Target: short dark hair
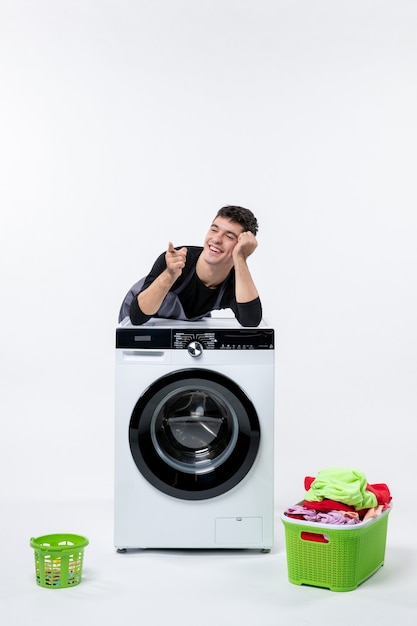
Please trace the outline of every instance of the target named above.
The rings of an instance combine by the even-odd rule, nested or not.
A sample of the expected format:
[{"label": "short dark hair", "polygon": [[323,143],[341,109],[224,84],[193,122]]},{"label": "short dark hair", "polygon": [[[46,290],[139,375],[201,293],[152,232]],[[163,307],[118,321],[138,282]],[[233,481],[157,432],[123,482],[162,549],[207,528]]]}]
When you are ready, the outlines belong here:
[{"label": "short dark hair", "polygon": [[223,207],[218,211],[216,216],[224,217],[234,221],[241,225],[244,229],[244,231],[249,231],[256,235],[258,231],[258,223],[256,218],[254,214],[248,209],[238,206],[227,205]]}]

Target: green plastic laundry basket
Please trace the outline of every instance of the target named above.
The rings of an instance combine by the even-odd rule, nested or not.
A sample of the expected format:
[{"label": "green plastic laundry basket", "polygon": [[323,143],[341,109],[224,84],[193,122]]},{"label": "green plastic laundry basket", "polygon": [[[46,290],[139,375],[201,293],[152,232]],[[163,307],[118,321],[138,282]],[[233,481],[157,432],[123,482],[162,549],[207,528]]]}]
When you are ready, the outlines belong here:
[{"label": "green plastic laundry basket", "polygon": [[35,563],[36,581],[39,586],[46,588],[64,588],[73,587],[81,583],[84,549],[89,543],[88,539],[82,536],[73,534],[52,534],[30,539],[30,545],[34,549]]},{"label": "green plastic laundry basket", "polygon": [[373,574],[384,564],[388,518],[392,505],[377,518],[354,525],[329,525],[289,518],[283,514],[281,518],[285,528],[288,576],[290,582],[299,585],[309,585],[328,588],[333,591],[352,591]]}]

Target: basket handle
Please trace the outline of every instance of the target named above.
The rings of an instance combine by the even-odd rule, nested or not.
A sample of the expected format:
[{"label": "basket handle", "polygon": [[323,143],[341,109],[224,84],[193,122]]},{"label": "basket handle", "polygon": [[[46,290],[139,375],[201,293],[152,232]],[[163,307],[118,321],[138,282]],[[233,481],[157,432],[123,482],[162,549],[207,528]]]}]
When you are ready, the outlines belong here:
[{"label": "basket handle", "polygon": [[307,541],[323,543],[329,543],[329,538],[326,534],[302,531],[301,534],[301,539]]}]

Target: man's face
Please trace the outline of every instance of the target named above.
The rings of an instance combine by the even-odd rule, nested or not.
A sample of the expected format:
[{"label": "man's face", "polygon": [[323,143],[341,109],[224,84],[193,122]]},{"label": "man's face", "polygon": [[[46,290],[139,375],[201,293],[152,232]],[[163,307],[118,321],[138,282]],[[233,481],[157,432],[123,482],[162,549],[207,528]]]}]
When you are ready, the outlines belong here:
[{"label": "man's face", "polygon": [[204,260],[210,264],[219,264],[223,263],[233,266],[232,252],[238,241],[239,236],[243,231],[243,227],[239,224],[227,218],[217,216],[213,222],[205,238],[204,245]]}]

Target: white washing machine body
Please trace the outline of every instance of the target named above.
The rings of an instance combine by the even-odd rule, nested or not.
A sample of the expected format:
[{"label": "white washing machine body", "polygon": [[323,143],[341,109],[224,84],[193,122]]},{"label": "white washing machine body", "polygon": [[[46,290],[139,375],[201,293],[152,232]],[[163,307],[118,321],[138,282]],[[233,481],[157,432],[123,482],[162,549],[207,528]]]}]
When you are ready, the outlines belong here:
[{"label": "white washing machine body", "polygon": [[256,328],[242,328],[234,319],[217,317],[194,322],[152,319],[140,327],[124,322],[116,329],[115,401],[115,476],[114,543],[119,552],[132,548],[251,549],[269,550],[273,544],[274,516],[274,366],[275,356],[274,331],[263,322]]}]

